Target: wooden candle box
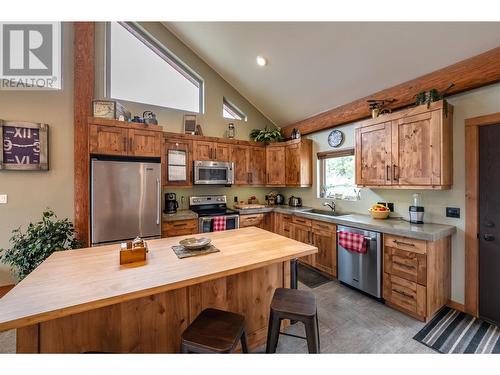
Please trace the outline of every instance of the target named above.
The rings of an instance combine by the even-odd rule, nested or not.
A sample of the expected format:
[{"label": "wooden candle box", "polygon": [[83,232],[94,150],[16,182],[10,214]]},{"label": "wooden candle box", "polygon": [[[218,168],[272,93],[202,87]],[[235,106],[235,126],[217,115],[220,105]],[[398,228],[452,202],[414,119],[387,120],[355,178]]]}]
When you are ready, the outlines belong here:
[{"label": "wooden candle box", "polygon": [[142,262],[146,260],[146,255],[148,251],[147,248],[146,242],[143,241],[139,244],[133,244],[131,241],[121,244],[120,257],[120,265],[138,262]]}]

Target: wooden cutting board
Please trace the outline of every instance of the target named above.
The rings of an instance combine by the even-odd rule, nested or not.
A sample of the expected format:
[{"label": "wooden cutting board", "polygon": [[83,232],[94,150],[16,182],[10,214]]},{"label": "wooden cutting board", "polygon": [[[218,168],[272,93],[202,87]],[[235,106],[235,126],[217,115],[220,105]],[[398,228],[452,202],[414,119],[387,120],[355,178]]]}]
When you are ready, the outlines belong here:
[{"label": "wooden cutting board", "polygon": [[246,209],[253,209],[263,208],[267,207],[263,204],[250,204],[240,203],[236,203],[233,208],[245,210]]}]

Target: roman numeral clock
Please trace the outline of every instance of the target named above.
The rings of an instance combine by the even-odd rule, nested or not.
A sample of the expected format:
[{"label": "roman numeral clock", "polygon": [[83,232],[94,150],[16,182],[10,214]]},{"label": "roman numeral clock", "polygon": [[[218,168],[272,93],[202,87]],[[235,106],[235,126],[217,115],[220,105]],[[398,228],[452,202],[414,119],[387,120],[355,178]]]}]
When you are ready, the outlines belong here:
[{"label": "roman numeral clock", "polygon": [[40,123],[9,121],[0,120],[0,170],[48,170],[48,125]]}]

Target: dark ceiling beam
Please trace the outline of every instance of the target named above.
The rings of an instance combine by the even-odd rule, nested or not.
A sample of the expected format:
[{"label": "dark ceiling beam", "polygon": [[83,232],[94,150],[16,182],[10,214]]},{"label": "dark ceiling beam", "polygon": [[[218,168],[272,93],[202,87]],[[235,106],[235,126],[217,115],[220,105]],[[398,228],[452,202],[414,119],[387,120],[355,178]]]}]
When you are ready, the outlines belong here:
[{"label": "dark ceiling beam", "polygon": [[360,120],[370,116],[370,111],[366,100],[371,99],[385,99],[392,98],[397,100],[388,107],[396,110],[413,104],[417,93],[435,88],[441,91],[448,87],[451,82],[455,85],[447,92],[447,96],[495,83],[500,81],[500,46],[484,53],[462,61],[412,80],[380,91],[370,95],[311,117],[286,126],[282,129],[286,137],[290,135],[293,128],[299,129],[302,135],[311,133]]}]

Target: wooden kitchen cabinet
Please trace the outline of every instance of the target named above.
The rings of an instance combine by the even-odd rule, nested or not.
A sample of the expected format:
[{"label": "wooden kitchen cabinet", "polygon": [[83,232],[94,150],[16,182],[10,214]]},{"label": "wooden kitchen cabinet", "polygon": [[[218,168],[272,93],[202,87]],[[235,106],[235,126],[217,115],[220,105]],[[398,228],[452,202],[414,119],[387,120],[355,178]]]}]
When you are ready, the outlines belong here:
[{"label": "wooden kitchen cabinet", "polygon": [[[166,137],[164,144],[164,158],[165,160],[163,164],[163,185],[167,186],[184,187],[191,187],[193,184],[193,176],[192,174],[193,170],[192,147],[192,141],[187,139],[181,138],[176,138]],[[186,180],[177,180],[171,181],[169,178],[169,150],[177,151],[181,151],[185,152],[186,158]]]},{"label": "wooden kitchen cabinet", "polygon": [[252,214],[240,215],[240,228],[242,228],[254,226],[261,228],[263,228],[264,224],[264,216],[263,212],[258,214]]},{"label": "wooden kitchen cabinet", "polygon": [[274,232],[288,238],[292,238],[291,227],[292,219],[292,215],[287,214],[277,213],[275,211],[274,216]]},{"label": "wooden kitchen cabinet", "polygon": [[337,277],[337,255],[336,232],[336,225],[317,221],[313,221],[312,226],[312,244],[318,248],[318,253],[314,255],[315,259],[314,263],[314,267],[333,277]]},{"label": "wooden kitchen cabinet", "polygon": [[[295,223],[291,223],[291,235],[294,240],[308,244],[312,244],[312,230],[310,225],[306,225]],[[302,263],[306,264],[313,267],[315,266],[315,259],[316,254],[300,257],[298,260]]]},{"label": "wooden kitchen cabinet", "polygon": [[107,155],[126,156],[155,157],[161,157],[162,132],[161,129],[149,129],[149,126],[143,125],[124,123],[123,125],[116,121],[110,120],[92,119],[95,123],[89,123],[89,148],[91,154]]},{"label": "wooden kitchen cabinet", "polygon": [[125,128],[116,127],[100,125],[90,125],[89,142],[90,152],[95,154],[112,155],[126,155],[128,148],[128,130]]},{"label": "wooden kitchen cabinet", "polygon": [[230,145],[225,143],[202,141],[193,141],[193,150],[194,160],[205,161],[224,161],[226,162],[230,160]]},{"label": "wooden kitchen cabinet", "polygon": [[285,146],[269,145],[266,151],[266,173],[267,177],[266,182],[267,185],[278,186],[285,186]]},{"label": "wooden kitchen cabinet", "polygon": [[384,234],[384,257],[383,296],[387,304],[416,318],[425,321],[433,317],[449,301],[451,294],[451,243],[450,236],[436,241],[425,241]]},{"label": "wooden kitchen cabinet", "polygon": [[163,222],[162,227],[162,237],[171,237],[185,235],[197,234],[199,230],[198,227],[198,219],[189,219],[187,220],[179,220],[168,222]]},{"label": "wooden kitchen cabinet", "polygon": [[249,180],[250,178],[249,185],[266,185],[266,147],[250,146],[249,149]]},{"label": "wooden kitchen cabinet", "polygon": [[128,132],[129,140],[129,153],[131,156],[154,157],[161,156],[161,143],[162,139],[161,135],[156,132],[152,132],[147,130],[134,129],[130,129]]},{"label": "wooden kitchen cabinet", "polygon": [[307,187],[312,186],[312,141],[308,139],[299,139],[287,142],[285,150],[285,182],[286,186],[290,186]]},{"label": "wooden kitchen cabinet", "polygon": [[231,150],[231,155],[230,159],[234,164],[234,185],[246,185],[250,183],[249,171],[250,159],[250,147],[243,145],[232,145]]},{"label": "wooden kitchen cabinet", "polygon": [[440,101],[433,103],[429,106],[425,105],[367,120],[359,124],[355,131],[356,143],[355,147],[356,161],[356,184],[360,186],[384,188],[427,189],[451,189],[453,172],[452,167],[452,127],[453,107]]}]

